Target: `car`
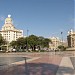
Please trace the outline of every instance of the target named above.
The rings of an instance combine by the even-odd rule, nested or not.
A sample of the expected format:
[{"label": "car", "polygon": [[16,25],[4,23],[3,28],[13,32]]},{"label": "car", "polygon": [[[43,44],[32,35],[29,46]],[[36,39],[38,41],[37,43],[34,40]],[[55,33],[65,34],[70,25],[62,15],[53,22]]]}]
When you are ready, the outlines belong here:
[{"label": "car", "polygon": [[16,49],[12,49],[12,52],[16,52]]}]

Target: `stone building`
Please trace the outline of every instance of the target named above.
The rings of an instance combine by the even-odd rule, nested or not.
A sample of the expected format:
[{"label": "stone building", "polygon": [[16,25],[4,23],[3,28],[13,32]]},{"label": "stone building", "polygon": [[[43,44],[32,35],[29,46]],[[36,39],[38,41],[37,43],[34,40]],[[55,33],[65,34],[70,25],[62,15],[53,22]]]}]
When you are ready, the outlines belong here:
[{"label": "stone building", "polygon": [[68,45],[69,48],[75,48],[75,32],[72,30],[71,29],[68,33],[67,37]]},{"label": "stone building", "polygon": [[16,39],[20,38],[18,37],[23,37],[23,30],[19,30],[14,27],[12,17],[11,19],[11,15],[7,15],[9,16],[5,19],[5,24],[3,25],[1,30],[0,31],[0,32],[5,40],[10,43],[12,41],[16,41]]},{"label": "stone building", "polygon": [[53,37],[51,38],[50,38],[52,42],[53,43],[49,43],[49,48],[52,50],[57,50],[59,45],[61,44],[61,42],[59,38],[57,37]]}]

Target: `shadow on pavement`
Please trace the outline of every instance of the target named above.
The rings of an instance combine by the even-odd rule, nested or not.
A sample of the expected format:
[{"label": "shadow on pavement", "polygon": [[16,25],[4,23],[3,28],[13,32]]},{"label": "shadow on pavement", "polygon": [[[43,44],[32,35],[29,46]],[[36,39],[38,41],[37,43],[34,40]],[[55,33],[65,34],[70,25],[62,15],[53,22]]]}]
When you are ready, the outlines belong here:
[{"label": "shadow on pavement", "polygon": [[[11,67],[6,70],[0,71],[0,75],[56,75],[56,73],[59,67],[60,66],[52,64],[44,63],[27,63],[25,64]],[[59,73],[57,74],[59,75],[63,75],[64,73],[72,75],[73,73],[74,75],[73,69],[68,67],[60,67],[61,69]]]},{"label": "shadow on pavement", "polygon": [[60,67],[60,71],[56,74],[59,75],[65,75],[63,74],[71,75],[75,75],[74,70],[74,69],[67,67]]}]

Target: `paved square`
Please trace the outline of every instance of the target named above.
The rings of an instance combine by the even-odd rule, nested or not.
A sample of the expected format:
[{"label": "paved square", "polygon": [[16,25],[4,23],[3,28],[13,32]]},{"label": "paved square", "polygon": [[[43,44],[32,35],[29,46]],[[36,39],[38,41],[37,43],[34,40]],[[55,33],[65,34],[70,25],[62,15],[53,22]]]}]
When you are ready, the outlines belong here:
[{"label": "paved square", "polygon": [[[16,57],[14,58],[18,57],[17,61],[18,60],[20,61],[17,62],[13,61],[15,62],[10,64],[12,64],[12,66],[8,65],[8,67],[4,68],[1,70],[0,71],[0,75],[56,75],[57,72],[59,68],[61,68],[61,72],[60,70],[61,74],[62,75],[67,75],[68,74],[69,75],[73,75],[75,74],[71,74],[74,70],[71,68],[64,66],[59,67],[61,66],[60,65],[62,62],[61,61],[63,57],[64,53],[60,55],[58,54],[55,55],[54,53],[53,55],[50,53],[12,53],[14,54],[10,53],[8,54],[4,54],[4,56],[2,54],[2,56],[0,54],[0,58],[1,57],[3,56],[3,57],[7,57],[5,56],[10,57]],[[67,55],[68,59],[71,59],[71,62],[73,62],[73,57],[68,57]],[[24,57],[28,57],[31,59],[26,59],[25,61]],[[69,70],[69,72],[67,71],[66,70]],[[65,70],[65,71],[63,70],[64,68]],[[64,56],[65,57],[67,54]],[[21,60],[22,57],[22,62]],[[13,60],[12,58],[11,60]],[[67,74],[65,74],[66,72]],[[60,75],[60,72],[59,74]]]}]

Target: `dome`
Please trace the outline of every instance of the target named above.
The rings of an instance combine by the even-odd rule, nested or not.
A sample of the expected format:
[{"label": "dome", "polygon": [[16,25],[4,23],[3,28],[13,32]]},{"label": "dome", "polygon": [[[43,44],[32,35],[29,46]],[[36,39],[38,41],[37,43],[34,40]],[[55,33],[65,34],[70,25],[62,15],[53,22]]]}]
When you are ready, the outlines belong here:
[{"label": "dome", "polygon": [[12,24],[12,20],[11,15],[7,15],[9,16],[5,19],[5,24]]},{"label": "dome", "polygon": [[5,21],[12,21],[12,19],[8,17],[8,18],[5,19]]}]

